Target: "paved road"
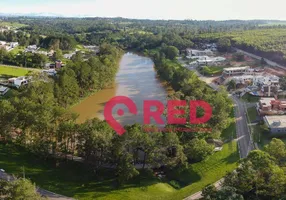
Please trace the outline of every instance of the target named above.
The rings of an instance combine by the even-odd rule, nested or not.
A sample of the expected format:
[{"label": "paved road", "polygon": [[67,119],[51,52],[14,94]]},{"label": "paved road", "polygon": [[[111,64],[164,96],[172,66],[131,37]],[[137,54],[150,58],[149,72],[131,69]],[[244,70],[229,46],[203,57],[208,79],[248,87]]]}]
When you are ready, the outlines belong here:
[{"label": "paved road", "polygon": [[239,150],[240,158],[244,158],[247,157],[248,153],[252,150],[254,149],[254,147],[250,131],[247,118],[248,118],[247,113],[246,105],[241,100],[234,96],[231,96],[235,106],[236,129],[237,138]]},{"label": "paved road", "polygon": [[[240,52],[251,57],[256,59],[261,60],[262,57],[258,56],[253,54],[237,48],[232,47],[234,48],[232,49],[234,49],[238,52]],[[264,59],[268,65],[275,67],[278,67],[285,70],[286,68],[286,67],[281,65],[277,63],[272,61],[265,58]]]}]

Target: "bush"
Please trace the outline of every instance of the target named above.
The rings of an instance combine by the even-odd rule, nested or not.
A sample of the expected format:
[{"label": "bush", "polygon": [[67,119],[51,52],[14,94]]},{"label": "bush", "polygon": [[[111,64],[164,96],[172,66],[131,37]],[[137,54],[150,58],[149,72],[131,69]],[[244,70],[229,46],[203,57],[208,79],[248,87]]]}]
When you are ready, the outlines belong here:
[{"label": "bush", "polygon": [[169,183],[170,185],[176,189],[180,189],[181,188],[180,184],[176,181],[175,180],[171,180]]}]

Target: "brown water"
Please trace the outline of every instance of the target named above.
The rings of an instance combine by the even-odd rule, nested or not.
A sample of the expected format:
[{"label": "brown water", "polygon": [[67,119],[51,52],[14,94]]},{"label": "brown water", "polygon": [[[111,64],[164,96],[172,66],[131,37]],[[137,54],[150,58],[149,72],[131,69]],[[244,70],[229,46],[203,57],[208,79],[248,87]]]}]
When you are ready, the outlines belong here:
[{"label": "brown water", "polygon": [[[167,93],[167,89],[163,85],[156,77],[156,73],[154,69],[154,64],[151,59],[134,54],[130,53],[126,53],[123,57],[120,63],[120,67],[116,77],[115,85],[111,88],[102,90],[94,94],[87,98],[77,105],[72,108],[73,111],[79,114],[78,122],[83,122],[87,119],[90,119],[96,117],[103,120],[104,119],[103,114],[104,106],[106,102],[115,96],[127,96],[133,100],[137,107],[138,114],[135,117],[133,114],[129,114],[127,107],[123,105],[118,105],[114,107],[113,112],[113,116],[119,121],[123,124],[143,123],[143,100],[159,100],[166,104]],[[125,114],[121,117],[117,115],[117,111],[120,107],[123,109]]]}]

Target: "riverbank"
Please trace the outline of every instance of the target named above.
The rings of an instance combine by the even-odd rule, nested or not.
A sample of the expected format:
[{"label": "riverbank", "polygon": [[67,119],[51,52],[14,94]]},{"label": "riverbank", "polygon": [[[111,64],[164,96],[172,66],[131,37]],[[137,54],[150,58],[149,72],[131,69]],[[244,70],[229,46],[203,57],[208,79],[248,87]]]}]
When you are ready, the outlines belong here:
[{"label": "riverbank", "polygon": [[[104,121],[103,112],[105,103],[115,96],[126,96],[132,99],[135,103],[138,109],[138,115],[128,115],[121,117],[115,115],[118,114],[114,112],[115,118],[117,119],[125,125],[128,124],[143,123],[143,100],[159,100],[166,103],[167,96],[174,91],[168,86],[167,82],[163,82],[159,79],[155,70],[153,61],[149,58],[144,56],[144,57],[134,53],[126,52],[121,59],[118,70],[113,87],[107,88],[92,94],[88,97],[84,99],[79,103],[73,106],[71,110],[79,114],[78,122],[81,123],[87,119],[91,119],[96,117]],[[129,113],[129,111],[126,107],[122,107],[125,113]],[[120,106],[116,108],[121,108]]]}]

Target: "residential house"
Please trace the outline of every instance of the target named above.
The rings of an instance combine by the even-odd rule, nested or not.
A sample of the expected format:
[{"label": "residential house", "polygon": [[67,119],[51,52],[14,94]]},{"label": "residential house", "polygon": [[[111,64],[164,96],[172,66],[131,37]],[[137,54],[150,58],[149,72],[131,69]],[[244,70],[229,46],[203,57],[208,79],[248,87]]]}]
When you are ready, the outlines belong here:
[{"label": "residential house", "polygon": [[47,69],[49,70],[44,70],[41,72],[45,73],[50,76],[55,76],[57,73],[55,69]]},{"label": "residential house", "polygon": [[55,65],[56,69],[60,69],[63,65],[62,61],[61,60],[57,60],[55,63]]},{"label": "residential house", "polygon": [[286,101],[282,100],[278,100],[274,98],[261,98],[259,101],[258,106],[258,110],[261,115],[273,115],[282,114],[286,113]]},{"label": "residential house", "polygon": [[14,48],[20,45],[19,44],[18,42],[11,42],[10,45],[11,48]]},{"label": "residential house", "polygon": [[5,95],[10,89],[8,87],[0,86],[0,95]]},{"label": "residential house", "polygon": [[269,129],[269,131],[273,134],[286,133],[286,116],[284,115],[277,115],[273,116],[264,116],[263,119],[265,123]]},{"label": "residential house", "polygon": [[37,51],[38,49],[39,48],[35,45],[31,45],[27,46],[27,48],[25,50],[25,52],[32,52],[33,53]]},{"label": "residential house", "polygon": [[213,52],[210,50],[198,50],[190,49],[186,49],[188,55],[192,57],[195,56],[213,56]]},{"label": "residential house", "polygon": [[8,82],[14,86],[17,87],[19,87],[23,85],[27,85],[29,82],[31,78],[29,77],[21,76],[23,77],[13,78],[8,79]]}]

